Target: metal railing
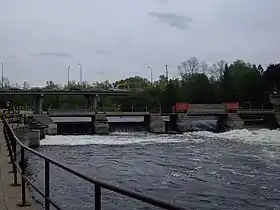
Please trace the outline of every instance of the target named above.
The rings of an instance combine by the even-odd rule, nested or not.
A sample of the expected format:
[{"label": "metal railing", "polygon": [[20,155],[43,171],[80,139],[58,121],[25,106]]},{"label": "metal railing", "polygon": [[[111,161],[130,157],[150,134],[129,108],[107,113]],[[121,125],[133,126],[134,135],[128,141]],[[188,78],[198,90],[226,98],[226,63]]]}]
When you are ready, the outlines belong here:
[{"label": "metal railing", "polygon": [[[156,198],[139,193],[131,190],[125,189],[91,177],[87,176],[72,169],[67,166],[56,161],[30,148],[20,141],[15,134],[9,123],[4,115],[1,115],[2,120],[3,124],[3,130],[9,154],[10,160],[12,164],[13,180],[13,186],[19,186],[18,179],[18,172],[20,173],[21,181],[21,204],[18,206],[28,206],[26,198],[26,183],[27,183],[44,198],[44,206],[46,210],[49,210],[51,204],[56,209],[60,210],[62,209],[53,199],[50,195],[50,165],[52,164],[90,183],[95,186],[94,199],[94,210],[101,210],[102,189],[106,189],[131,198],[138,200],[151,205],[165,209],[176,210],[182,210],[186,209]],[[30,181],[26,175],[26,164],[24,164],[26,158],[25,154],[27,151],[40,158],[44,159],[44,184],[45,182],[44,193],[39,189]],[[20,149],[20,162],[18,162],[17,151],[18,146]]]}]

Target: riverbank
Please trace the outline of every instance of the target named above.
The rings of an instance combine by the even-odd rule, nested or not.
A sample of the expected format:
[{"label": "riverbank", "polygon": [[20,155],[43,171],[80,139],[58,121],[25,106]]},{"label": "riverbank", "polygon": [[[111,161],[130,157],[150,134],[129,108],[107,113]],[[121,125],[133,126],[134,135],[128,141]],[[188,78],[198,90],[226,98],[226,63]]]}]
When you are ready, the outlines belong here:
[{"label": "riverbank", "polygon": [[[8,153],[6,150],[5,142],[3,134],[3,126],[1,122],[0,127],[0,204],[1,210],[11,210],[22,209],[22,208],[17,206],[20,204],[21,196],[21,187],[19,186],[10,186],[13,182],[13,174],[8,172],[12,170],[12,165],[8,163],[9,161]],[[29,196],[27,196],[27,202],[33,204],[23,209],[30,210],[40,209]],[[20,183],[20,176],[18,179]]]}]

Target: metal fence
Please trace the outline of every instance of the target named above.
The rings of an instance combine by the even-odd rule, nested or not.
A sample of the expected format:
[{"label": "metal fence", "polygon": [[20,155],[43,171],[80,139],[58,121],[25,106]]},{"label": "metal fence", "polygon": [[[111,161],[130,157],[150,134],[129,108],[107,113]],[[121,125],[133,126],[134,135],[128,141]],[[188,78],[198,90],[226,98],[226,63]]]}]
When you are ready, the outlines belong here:
[{"label": "metal fence", "polygon": [[[4,135],[9,153],[10,161],[12,163],[13,181],[13,186],[19,186],[18,179],[18,173],[20,174],[21,180],[21,202],[20,206],[27,206],[29,205],[26,200],[26,184],[28,184],[43,197],[45,201],[44,206],[46,210],[49,210],[51,205],[56,209],[60,210],[62,209],[53,199],[50,195],[50,189],[51,185],[50,178],[50,164],[54,165],[90,183],[95,186],[94,199],[94,210],[101,210],[102,189],[106,189],[117,193],[143,202],[158,207],[165,209],[174,210],[184,210],[185,208],[174,205],[162,200],[136,192],[131,190],[125,189],[103,181],[87,176],[72,169],[67,166],[56,161],[32,149],[25,145],[18,139],[6,118],[3,114],[2,116],[3,128]],[[43,192],[39,189],[30,181],[26,175],[26,165],[24,163],[26,156],[26,152],[29,152],[38,157],[44,159],[44,169],[45,173],[44,180],[45,186]],[[20,160],[19,158],[17,154],[20,154]],[[20,151],[16,151],[18,147]]]}]

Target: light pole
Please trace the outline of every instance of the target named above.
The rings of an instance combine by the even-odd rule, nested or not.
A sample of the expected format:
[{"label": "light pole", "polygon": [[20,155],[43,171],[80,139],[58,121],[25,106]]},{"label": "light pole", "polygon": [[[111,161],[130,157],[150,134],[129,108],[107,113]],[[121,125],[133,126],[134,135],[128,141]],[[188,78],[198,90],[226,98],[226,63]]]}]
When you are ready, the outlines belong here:
[{"label": "light pole", "polygon": [[168,82],[168,65],[165,65],[166,73],[166,78]]},{"label": "light pole", "polygon": [[71,66],[69,66],[68,69],[68,86],[69,88],[70,80],[70,70]]},{"label": "light pole", "polygon": [[80,84],[82,87],[82,68],[80,63],[78,63],[78,64],[80,71]]},{"label": "light pole", "polygon": [[4,88],[4,66],[3,62],[1,62],[1,66],[2,76],[2,88]]},{"label": "light pole", "polygon": [[148,66],[148,67],[150,70],[150,76],[151,84],[153,84],[153,70],[151,66]]}]

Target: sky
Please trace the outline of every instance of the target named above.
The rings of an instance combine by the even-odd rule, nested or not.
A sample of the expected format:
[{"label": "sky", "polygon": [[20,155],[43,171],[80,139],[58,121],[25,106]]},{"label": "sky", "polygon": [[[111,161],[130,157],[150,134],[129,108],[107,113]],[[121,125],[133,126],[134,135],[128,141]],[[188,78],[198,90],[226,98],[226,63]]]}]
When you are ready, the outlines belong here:
[{"label": "sky", "polygon": [[4,65],[4,77],[8,77],[10,81],[20,83],[26,81],[33,86],[43,86],[47,80],[52,80],[57,83],[67,83],[67,70],[70,65],[70,80],[80,80],[78,63],[80,63],[83,71],[83,79],[90,83],[107,80],[111,81],[135,75],[150,78],[150,70],[148,66],[152,67],[154,79],[165,72],[165,65],[169,65],[169,74],[172,78],[178,75],[177,66],[183,61],[193,56],[208,63],[213,63],[223,60],[230,62],[237,59],[242,59],[253,63],[266,65],[280,61],[280,29],[279,25],[280,15],[280,0],[274,0],[41,0],[0,0],[0,60]]}]

